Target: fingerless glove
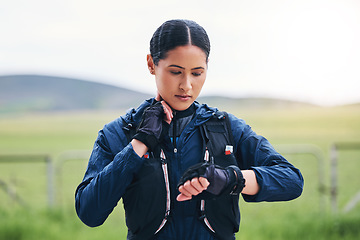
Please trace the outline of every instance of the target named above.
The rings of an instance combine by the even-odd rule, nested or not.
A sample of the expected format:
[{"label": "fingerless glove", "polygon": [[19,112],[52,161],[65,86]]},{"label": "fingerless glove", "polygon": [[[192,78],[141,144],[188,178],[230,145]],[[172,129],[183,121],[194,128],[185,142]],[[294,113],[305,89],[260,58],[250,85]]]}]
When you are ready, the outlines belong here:
[{"label": "fingerless glove", "polygon": [[207,189],[196,197],[203,199],[214,198],[217,196],[224,194],[235,194],[233,195],[240,194],[245,185],[245,180],[239,168],[235,166],[229,166],[225,168],[220,167],[220,166],[208,163],[200,163],[193,166],[186,170],[182,177],[181,177],[177,186],[178,188],[182,185],[187,181],[192,179],[196,177],[203,177],[207,179],[210,184]]},{"label": "fingerless glove", "polygon": [[151,151],[155,150],[156,146],[160,143],[169,130],[169,124],[163,120],[165,115],[163,107],[160,102],[156,102],[156,103],[152,105],[145,109],[143,114],[142,119],[133,138],[138,140],[144,143],[149,149]]}]

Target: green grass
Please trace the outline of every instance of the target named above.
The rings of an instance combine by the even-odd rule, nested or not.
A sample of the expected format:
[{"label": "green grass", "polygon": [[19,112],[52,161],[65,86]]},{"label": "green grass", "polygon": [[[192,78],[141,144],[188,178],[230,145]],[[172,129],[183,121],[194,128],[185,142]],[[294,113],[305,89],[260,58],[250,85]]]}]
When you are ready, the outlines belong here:
[{"label": "green grass", "polygon": [[[285,155],[292,163],[302,171],[305,179],[305,188],[301,197],[290,202],[268,203],[246,203],[241,199],[240,204],[242,216],[240,231],[237,235],[239,239],[360,239],[360,204],[349,213],[345,214],[340,211],[359,189],[360,178],[358,172],[360,168],[360,150],[344,151],[339,152],[339,171],[338,175],[339,189],[338,214],[331,214],[329,187],[330,177],[329,149],[334,142],[360,142],[360,110],[357,106],[340,108],[272,109],[256,110],[246,109],[234,111],[225,109],[246,120],[256,132],[268,138],[276,147],[280,144],[313,144],[322,150],[326,160],[324,168],[325,174],[326,192],[322,196],[318,191],[318,166],[315,158],[309,154]],[[61,239],[126,239],[126,230],[124,216],[121,202],[102,226],[97,228],[88,228],[77,218],[74,208],[74,190],[82,179],[88,159],[81,158],[76,161],[67,161],[62,164],[61,173],[57,167],[55,208],[47,207],[46,165],[42,163],[31,164],[19,163],[0,163],[0,180],[6,182],[7,186],[16,192],[21,200],[17,201],[11,198],[0,187],[0,240]],[[123,113],[103,112],[88,112],[74,113],[64,113],[21,115],[0,115],[0,155],[9,154],[49,154],[58,168],[64,151],[80,149],[90,151],[99,130],[107,123]]]},{"label": "green grass", "polygon": [[124,229],[122,219],[116,218],[110,218],[106,224],[97,228],[90,228],[81,223],[78,219],[75,218],[73,213],[57,209],[45,209],[41,210],[25,209],[14,209],[11,211],[0,210],[0,240],[37,240],[41,239],[48,240],[60,240],[65,239],[87,240],[110,239],[126,239],[126,232]]},{"label": "green grass", "polygon": [[[11,211],[6,211],[2,209],[0,212],[0,240],[20,240],[24,239],[31,240],[46,239],[57,240],[68,239],[87,240],[110,239],[126,239],[126,231],[123,218],[118,214],[112,214],[104,225],[96,228],[88,228],[73,216],[71,212],[62,211],[58,209],[54,210],[45,209],[36,211],[29,209],[25,210],[15,209]],[[360,235],[360,216],[359,212],[355,212],[348,215],[328,216],[305,212],[291,212],[286,214],[282,214],[278,217],[274,216],[274,212],[266,212],[262,211],[257,214],[246,217],[241,224],[241,230],[237,237],[239,239],[252,239],[256,240],[271,239],[287,240],[290,239],[314,239],[318,240],[358,239]]]}]

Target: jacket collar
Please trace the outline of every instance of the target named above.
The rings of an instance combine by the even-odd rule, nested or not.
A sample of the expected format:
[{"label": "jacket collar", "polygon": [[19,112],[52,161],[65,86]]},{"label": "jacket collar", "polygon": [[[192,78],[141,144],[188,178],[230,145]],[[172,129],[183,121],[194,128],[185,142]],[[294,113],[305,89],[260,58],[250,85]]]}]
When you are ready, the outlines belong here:
[{"label": "jacket collar", "polygon": [[[137,109],[131,108],[133,109],[129,109],[123,118],[128,124],[130,123],[134,125],[136,127],[139,123],[141,120],[142,115],[144,110],[154,102],[155,101],[154,97],[146,100],[142,103],[140,105]],[[193,105],[194,105],[196,113],[195,120],[195,126],[198,126],[202,124],[212,117],[218,110],[219,109],[210,107],[206,104],[199,104],[196,100]]]}]

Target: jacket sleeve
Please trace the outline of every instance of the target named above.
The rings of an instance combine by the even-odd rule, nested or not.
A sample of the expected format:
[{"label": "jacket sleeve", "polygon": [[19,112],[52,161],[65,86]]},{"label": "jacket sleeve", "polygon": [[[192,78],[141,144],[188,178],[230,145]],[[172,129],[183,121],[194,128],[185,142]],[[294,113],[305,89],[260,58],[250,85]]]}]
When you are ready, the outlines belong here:
[{"label": "jacket sleeve", "polygon": [[[75,203],[76,211],[80,219],[87,225],[93,227],[101,225],[107,218],[123,195],[127,186],[131,183],[134,173],[138,171],[142,165],[144,159],[139,157],[134,151],[131,144],[127,142],[124,134],[119,134],[115,129],[107,127],[100,131],[97,138],[91,155],[89,161],[87,169],[83,180],[77,188],[75,195]],[[114,150],[114,146],[117,146],[118,150]]]},{"label": "jacket sleeve", "polygon": [[260,188],[259,192],[255,195],[249,195],[243,194],[244,200],[248,202],[273,201],[285,201],[295,199],[301,195],[303,188],[304,181],[301,172],[291,164],[281,155],[276,151],[266,138],[256,134],[243,120],[239,119],[232,115],[230,115],[232,130],[235,142],[236,156],[240,169],[250,169],[254,171]]}]

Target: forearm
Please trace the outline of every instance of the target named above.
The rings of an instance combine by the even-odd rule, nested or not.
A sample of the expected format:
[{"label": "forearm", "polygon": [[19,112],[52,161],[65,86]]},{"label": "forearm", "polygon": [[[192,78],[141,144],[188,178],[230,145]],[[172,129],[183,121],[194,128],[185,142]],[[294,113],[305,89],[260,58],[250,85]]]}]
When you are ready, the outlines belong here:
[{"label": "forearm", "polygon": [[243,170],[242,173],[245,180],[245,186],[242,191],[243,194],[252,195],[254,195],[258,193],[259,189],[259,185],[256,178],[255,172],[252,170]]},{"label": "forearm", "polygon": [[88,182],[84,182],[82,186],[80,186],[76,193],[76,209],[79,217],[83,222],[89,226],[97,226],[103,223],[116,205],[124,193],[127,186],[131,183],[134,172],[138,171],[142,164],[142,159],[131,149],[131,145],[128,145],[125,149],[116,155],[113,161],[106,166],[102,171],[98,173]]},{"label": "forearm", "polygon": [[133,139],[131,142],[131,143],[136,154],[140,157],[141,157],[148,151],[148,147],[143,143],[140,141],[136,139]]},{"label": "forearm", "polygon": [[280,165],[253,167],[253,169],[257,176],[258,183],[260,187],[259,192],[254,196],[249,195],[249,196],[244,197],[245,201],[255,202],[264,201],[286,201],[294,199],[300,196],[302,192],[303,186],[303,179],[301,174],[299,170],[289,164],[284,164],[284,163]]}]

